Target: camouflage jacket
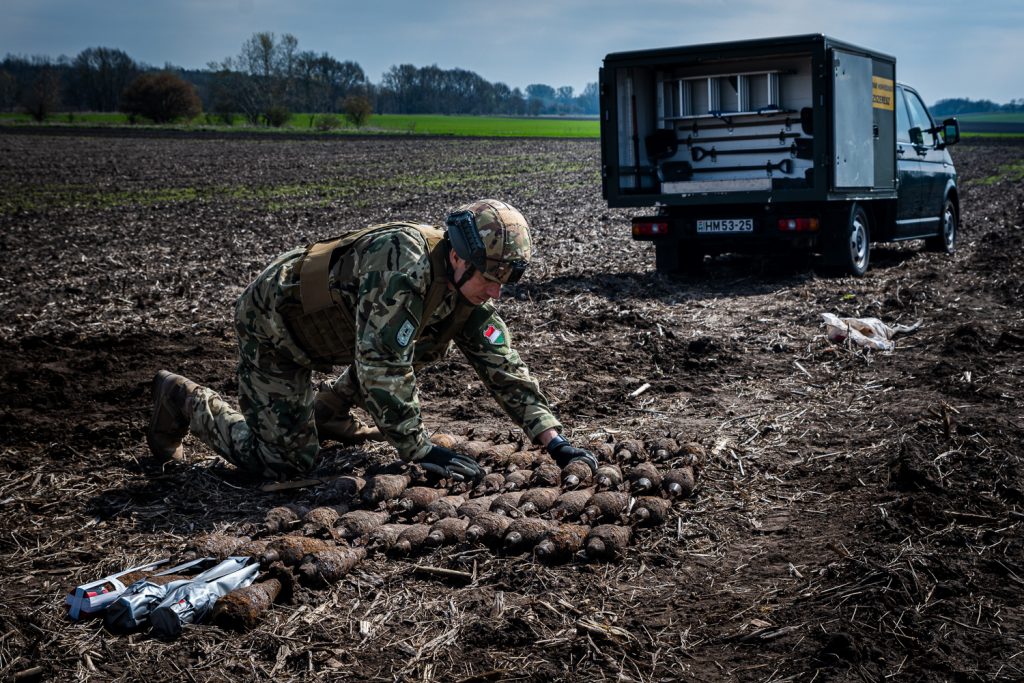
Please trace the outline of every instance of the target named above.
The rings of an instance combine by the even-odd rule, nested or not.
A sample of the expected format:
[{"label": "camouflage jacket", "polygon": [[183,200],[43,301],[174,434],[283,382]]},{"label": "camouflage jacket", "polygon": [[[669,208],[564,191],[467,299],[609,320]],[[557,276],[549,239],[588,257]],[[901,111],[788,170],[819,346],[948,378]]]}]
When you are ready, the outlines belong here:
[{"label": "camouflage jacket", "polygon": [[424,326],[420,324],[432,276],[426,239],[415,225],[395,224],[360,238],[331,266],[330,285],[354,314],[355,330],[353,369],[360,387],[365,409],[405,460],[419,460],[431,447],[422,423],[415,371],[444,357],[454,343],[463,353],[504,411],[533,439],[546,429],[560,427],[537,383],[512,346],[507,327],[490,303],[474,307],[451,342],[438,344],[438,338],[450,325],[461,295],[450,289]]}]

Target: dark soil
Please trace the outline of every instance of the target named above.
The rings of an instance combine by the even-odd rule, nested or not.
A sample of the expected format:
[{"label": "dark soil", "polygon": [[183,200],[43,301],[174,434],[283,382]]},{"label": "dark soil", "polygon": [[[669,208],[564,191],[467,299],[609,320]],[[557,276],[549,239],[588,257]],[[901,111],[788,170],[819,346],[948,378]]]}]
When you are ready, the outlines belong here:
[{"label": "dark soil", "polygon": [[[1024,146],[970,142],[952,150],[962,181],[961,247],[953,258],[922,252],[918,243],[875,246],[871,271],[862,279],[826,279],[811,260],[720,256],[701,277],[675,281],[654,274],[652,249],[629,240],[628,213],[608,210],[600,196],[599,147],[594,141],[393,139],[315,140],[183,139],[24,135],[0,131],[0,567],[5,593],[0,610],[0,674],[7,680],[288,680],[983,681],[1024,679],[1024,471],[1021,460],[1024,435],[1024,183],[998,178],[1002,166],[1022,163]],[[510,555],[463,543],[401,561],[374,556],[328,588],[303,586],[244,634],[203,623],[167,643],[143,633],[112,635],[97,620],[69,621],[62,606],[66,588],[148,560],[180,556],[202,533],[251,533],[269,509],[293,500],[312,506],[327,499],[326,486],[265,493],[190,437],[184,462],[156,468],[144,444],[153,372],[176,370],[233,398],[236,390],[231,303],[272,256],[295,245],[389,219],[437,222],[456,205],[481,196],[497,196],[519,206],[535,227],[536,263],[500,304],[515,345],[556,406],[571,439],[581,443],[679,435],[702,444],[710,454],[694,495],[675,504],[668,525],[637,530],[624,558],[543,566],[528,553]],[[460,356],[452,356],[419,377],[425,422],[433,429],[515,439],[515,431]],[[835,345],[823,337],[821,312],[923,325],[885,355]],[[325,449],[317,474],[337,474],[394,458],[388,446]]]}]

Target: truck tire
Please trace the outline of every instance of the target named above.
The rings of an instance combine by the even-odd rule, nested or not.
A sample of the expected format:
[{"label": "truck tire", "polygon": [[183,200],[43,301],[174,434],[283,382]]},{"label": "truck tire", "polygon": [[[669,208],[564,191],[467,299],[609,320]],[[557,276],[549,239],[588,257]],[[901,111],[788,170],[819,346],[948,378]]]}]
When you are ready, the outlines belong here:
[{"label": "truck tire", "polygon": [[925,240],[925,247],[927,251],[951,254],[955,253],[958,229],[958,218],[956,208],[951,198],[946,198],[940,218],[940,234]]},{"label": "truck tire", "polygon": [[867,212],[860,204],[855,202],[851,205],[848,213],[838,215],[839,227],[825,254],[829,263],[838,274],[860,277],[866,273],[870,260],[870,224]]}]

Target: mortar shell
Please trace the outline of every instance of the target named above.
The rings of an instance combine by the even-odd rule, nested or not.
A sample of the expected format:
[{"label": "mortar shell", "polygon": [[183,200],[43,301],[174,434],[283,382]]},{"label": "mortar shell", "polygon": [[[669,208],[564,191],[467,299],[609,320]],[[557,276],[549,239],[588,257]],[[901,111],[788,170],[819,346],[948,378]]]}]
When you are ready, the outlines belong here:
[{"label": "mortar shell", "polygon": [[535,553],[538,559],[551,563],[568,561],[581,550],[590,530],[589,526],[574,524],[560,524],[557,528],[548,532],[536,546]]},{"label": "mortar shell", "polygon": [[349,539],[359,537],[367,534],[375,528],[387,522],[389,517],[388,513],[365,510],[356,510],[343,515],[338,519],[339,535],[343,538]]},{"label": "mortar shell", "polygon": [[606,491],[593,494],[581,516],[581,520],[591,525],[596,522],[610,520],[619,518],[629,504],[630,497],[628,493],[617,491]]},{"label": "mortar shell", "polygon": [[562,484],[564,488],[571,489],[576,488],[582,485],[586,485],[590,483],[593,473],[589,465],[582,461],[577,460],[569,463],[562,469],[561,474]]},{"label": "mortar shell", "polygon": [[415,486],[406,489],[395,503],[395,510],[401,513],[413,513],[420,512],[439,499],[444,495],[444,491],[435,487]]},{"label": "mortar shell", "polygon": [[663,438],[652,441],[648,446],[648,450],[651,454],[653,460],[660,462],[664,462],[672,458],[678,450],[678,445],[674,439],[668,438]]},{"label": "mortar shell", "polygon": [[309,510],[307,507],[294,504],[290,504],[282,506],[276,507],[268,511],[265,517],[265,523],[267,532],[272,534],[282,532],[286,532],[300,525],[302,519]]},{"label": "mortar shell", "polygon": [[247,541],[234,550],[234,555],[241,556],[258,557],[265,553],[271,542],[267,539],[256,539]]},{"label": "mortar shell", "polygon": [[233,590],[217,600],[213,608],[211,619],[214,623],[226,629],[238,631],[248,631],[255,627],[264,613],[270,608],[281,592],[282,584],[280,580],[272,577],[245,587]]},{"label": "mortar shell", "polygon": [[402,474],[380,474],[368,479],[360,495],[362,502],[368,506],[374,506],[382,502],[398,498],[408,486],[410,482],[410,476]]},{"label": "mortar shell", "polygon": [[466,540],[472,543],[479,542],[490,545],[499,543],[507,532],[512,519],[507,516],[487,511],[479,513],[472,518],[466,532]]},{"label": "mortar shell", "polygon": [[532,470],[536,464],[538,455],[536,451],[517,451],[509,456],[505,465],[506,470]]},{"label": "mortar shell", "polygon": [[326,532],[330,532],[333,528],[341,515],[348,511],[347,506],[322,506],[310,510],[303,518],[304,525],[303,526],[304,533],[308,535],[317,535]]},{"label": "mortar shell", "polygon": [[308,554],[327,550],[335,547],[333,543],[322,539],[302,536],[283,536],[273,541],[268,547],[261,559],[261,565],[265,567],[278,560],[288,566],[297,564]]},{"label": "mortar shell", "polygon": [[206,557],[211,556],[221,560],[233,555],[240,546],[252,539],[247,536],[233,536],[221,533],[210,533],[198,536],[194,541],[191,547],[197,557]]},{"label": "mortar shell", "polygon": [[561,486],[561,469],[552,461],[537,465],[534,469],[531,481],[531,486],[538,487],[557,487]]},{"label": "mortar shell", "polygon": [[619,488],[623,480],[621,469],[617,465],[610,463],[606,463],[601,465],[598,469],[596,480],[597,486],[603,490]]},{"label": "mortar shell", "polygon": [[497,498],[499,494],[492,494],[490,495],[471,498],[458,507],[456,512],[458,516],[473,518],[480,513],[489,511],[493,503]]},{"label": "mortar shell", "polygon": [[702,469],[707,460],[707,454],[705,449],[699,442],[690,441],[681,444],[681,445],[675,456],[677,461],[681,465],[688,465],[694,468],[695,473]]},{"label": "mortar shell", "polygon": [[467,528],[470,520],[466,518],[449,517],[435,522],[424,542],[425,547],[436,547],[442,545],[450,545],[456,543],[465,541]]},{"label": "mortar shell", "polygon": [[640,441],[633,439],[628,439],[619,442],[616,446],[615,453],[616,457],[620,463],[625,463],[633,461],[639,462],[647,460],[647,454],[643,445]]},{"label": "mortar shell", "polygon": [[456,450],[469,456],[478,461],[480,460],[484,453],[495,445],[485,441],[467,441],[460,444]]},{"label": "mortar shell", "polygon": [[605,442],[598,442],[590,445],[590,449],[600,461],[609,461],[614,457],[615,449],[613,444]]},{"label": "mortar shell", "polygon": [[549,520],[533,517],[522,517],[511,521],[504,539],[504,545],[507,550],[513,551],[531,548],[537,544],[544,535],[556,527],[556,523]]},{"label": "mortar shell", "polygon": [[662,485],[668,495],[672,497],[684,497],[688,496],[692,493],[695,486],[695,474],[692,466],[683,466],[669,471],[663,479]]},{"label": "mortar shell", "polygon": [[622,554],[630,542],[631,532],[630,527],[606,524],[592,529],[585,542],[586,554],[589,559],[612,559]]},{"label": "mortar shell", "polygon": [[365,481],[362,477],[346,476],[342,476],[330,482],[326,488],[324,500],[328,502],[343,503],[349,503],[358,497],[365,485]]},{"label": "mortar shell", "polygon": [[650,526],[663,524],[667,519],[672,507],[671,501],[663,498],[652,496],[645,496],[637,499],[632,511],[631,515],[637,524]]},{"label": "mortar shell", "polygon": [[506,475],[502,490],[506,492],[520,490],[528,486],[533,471],[529,469],[519,469]]},{"label": "mortar shell", "polygon": [[454,496],[443,496],[427,507],[425,511],[424,518],[429,524],[445,518],[456,517],[460,508],[466,501],[466,496],[456,495]]},{"label": "mortar shell", "polygon": [[489,509],[493,512],[500,514],[505,514],[511,517],[516,517],[519,513],[517,508],[525,491],[514,491],[497,495],[494,499]]},{"label": "mortar shell", "polygon": [[503,487],[505,480],[505,476],[497,472],[493,472],[486,475],[480,483],[473,489],[473,495],[477,496],[486,495],[499,492]]},{"label": "mortar shell", "polygon": [[521,514],[526,515],[535,515],[543,513],[550,509],[554,506],[561,492],[560,489],[553,487],[542,487],[529,489],[523,492],[517,507]]},{"label": "mortar shell", "polygon": [[390,523],[384,524],[374,529],[364,537],[364,544],[370,552],[387,552],[409,525],[404,524]]},{"label": "mortar shell", "polygon": [[644,492],[656,490],[661,486],[662,476],[653,463],[647,462],[643,462],[629,469],[626,474],[627,478],[630,482],[631,486],[631,491],[638,492]]},{"label": "mortar shell", "polygon": [[351,571],[366,555],[365,549],[360,547],[342,549],[337,548],[316,553],[306,558],[299,570],[300,574],[305,581],[313,585],[329,585],[335,583]]},{"label": "mortar shell", "polygon": [[562,520],[575,520],[582,514],[594,493],[594,488],[589,488],[570,491],[561,494],[551,510],[551,514],[552,518]]},{"label": "mortar shell", "polygon": [[466,437],[460,435],[444,434],[439,433],[431,436],[429,441],[438,446],[451,450],[457,450],[460,445],[466,442]]},{"label": "mortar shell", "polygon": [[430,525],[419,523],[408,525],[389,550],[387,554],[398,557],[404,557],[409,555],[421,548],[431,529]]}]

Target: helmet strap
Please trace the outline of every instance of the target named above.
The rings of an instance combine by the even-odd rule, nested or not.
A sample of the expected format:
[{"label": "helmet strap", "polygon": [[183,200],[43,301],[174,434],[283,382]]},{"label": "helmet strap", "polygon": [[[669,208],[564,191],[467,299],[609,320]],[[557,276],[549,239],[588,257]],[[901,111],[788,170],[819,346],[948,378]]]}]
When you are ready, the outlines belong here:
[{"label": "helmet strap", "polygon": [[[461,294],[462,287],[467,283],[474,273],[476,269],[474,265],[468,261],[465,261],[466,265],[466,269],[461,277],[456,282],[454,268],[449,257],[445,261],[447,267],[449,280],[452,282],[456,290]],[[446,237],[448,244],[449,254],[455,251],[451,246]]]}]

